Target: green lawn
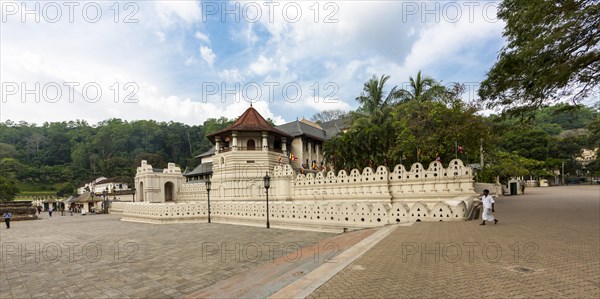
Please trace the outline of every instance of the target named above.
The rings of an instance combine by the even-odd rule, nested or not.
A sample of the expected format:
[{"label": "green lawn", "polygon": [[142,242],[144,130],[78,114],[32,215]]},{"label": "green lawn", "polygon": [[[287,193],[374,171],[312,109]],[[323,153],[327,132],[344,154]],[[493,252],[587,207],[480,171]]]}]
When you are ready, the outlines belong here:
[{"label": "green lawn", "polygon": [[56,196],[57,190],[52,185],[42,184],[35,184],[31,183],[17,182],[17,186],[20,191],[15,200],[19,200],[20,197],[29,196]]}]

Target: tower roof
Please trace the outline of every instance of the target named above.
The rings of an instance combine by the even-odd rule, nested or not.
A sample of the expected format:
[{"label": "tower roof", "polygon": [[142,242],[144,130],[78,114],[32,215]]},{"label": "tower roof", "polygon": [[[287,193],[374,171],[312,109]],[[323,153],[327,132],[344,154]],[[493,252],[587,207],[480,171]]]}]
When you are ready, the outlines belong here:
[{"label": "tower roof", "polygon": [[225,135],[234,131],[266,131],[282,137],[293,137],[288,134],[274,127],[268,122],[251,106],[231,125],[227,128],[207,135],[207,139],[208,138],[214,143],[215,136]]}]

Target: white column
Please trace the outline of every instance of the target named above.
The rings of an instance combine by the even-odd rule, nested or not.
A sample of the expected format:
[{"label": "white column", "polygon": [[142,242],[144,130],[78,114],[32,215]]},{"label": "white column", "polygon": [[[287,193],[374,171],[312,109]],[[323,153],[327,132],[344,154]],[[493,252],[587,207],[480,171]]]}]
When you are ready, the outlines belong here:
[{"label": "white column", "polygon": [[237,139],[238,135],[237,132],[233,132],[232,135],[232,151],[237,151],[238,149],[238,137]]},{"label": "white column", "polygon": [[281,150],[282,150],[284,155],[287,155],[287,144],[286,146],[287,139],[284,137],[282,137],[281,140]]},{"label": "white column", "polygon": [[306,166],[309,168],[311,168],[313,159],[312,156],[312,144],[309,140],[308,142],[308,158],[309,162],[308,160],[309,165]]},{"label": "white column", "polygon": [[218,137],[215,137],[215,152],[217,155],[220,151],[220,137],[216,136]]},{"label": "white column", "polygon": [[262,150],[264,151],[268,151],[268,138],[267,140],[268,135],[267,132],[263,131],[262,134]]},{"label": "white column", "polygon": [[320,166],[320,163],[322,159],[320,156],[320,148],[319,144],[314,145],[316,146],[316,158],[318,166]]}]

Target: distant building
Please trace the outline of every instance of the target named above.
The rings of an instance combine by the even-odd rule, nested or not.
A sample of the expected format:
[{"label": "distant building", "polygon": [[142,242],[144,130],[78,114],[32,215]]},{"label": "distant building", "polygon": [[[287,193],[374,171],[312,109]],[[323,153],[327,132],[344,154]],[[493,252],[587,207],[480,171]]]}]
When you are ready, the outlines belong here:
[{"label": "distant building", "polygon": [[580,155],[576,157],[576,159],[581,165],[585,167],[586,166],[591,162],[595,160],[596,160],[597,156],[598,148],[594,148],[596,149],[582,149]]},{"label": "distant building", "polygon": [[114,192],[119,191],[128,190],[129,188],[127,183],[120,179],[114,178],[99,177],[94,180],[88,183],[84,184],[84,186],[78,188],[77,191],[78,194],[82,194],[86,192],[92,192],[96,194],[101,194],[105,191],[112,194]]}]

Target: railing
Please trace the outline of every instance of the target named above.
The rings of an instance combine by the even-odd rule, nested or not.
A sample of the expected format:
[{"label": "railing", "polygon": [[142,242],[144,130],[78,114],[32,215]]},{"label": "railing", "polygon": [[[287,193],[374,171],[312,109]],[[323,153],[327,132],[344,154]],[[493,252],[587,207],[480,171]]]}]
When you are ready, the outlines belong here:
[{"label": "railing", "polygon": [[[247,147],[237,147],[237,150],[240,151],[262,151],[262,148],[260,147],[249,148]],[[283,150],[280,149],[270,148],[269,147],[268,151],[273,152],[279,153],[283,153]],[[220,153],[229,152],[233,150],[234,149],[229,147],[227,148],[222,148],[220,149]]]}]

